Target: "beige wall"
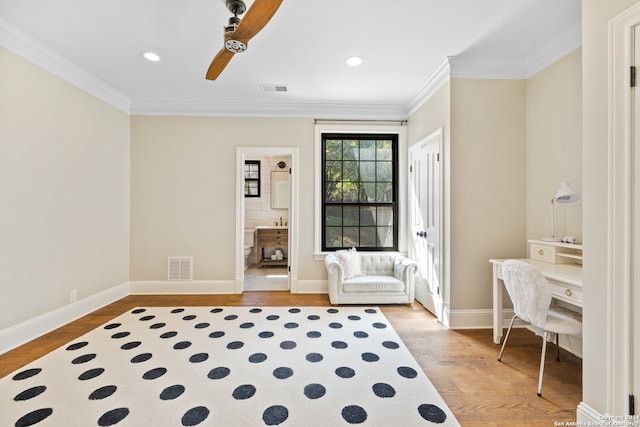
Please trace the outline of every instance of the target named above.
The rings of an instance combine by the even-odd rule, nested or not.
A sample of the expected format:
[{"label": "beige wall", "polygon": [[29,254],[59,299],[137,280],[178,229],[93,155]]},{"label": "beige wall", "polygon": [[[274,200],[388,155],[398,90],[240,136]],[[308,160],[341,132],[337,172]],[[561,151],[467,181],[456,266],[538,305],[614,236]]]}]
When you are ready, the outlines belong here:
[{"label": "beige wall", "polygon": [[167,256],[194,256],[194,280],[234,280],[235,273],[236,173],[236,147],[298,147],[300,163],[298,169],[301,190],[299,196],[299,280],[319,280],[326,277],[324,263],[313,260],[314,210],[314,124],[312,119],[180,117],[155,117],[133,116],[132,121],[132,143],[131,270],[131,281],[166,280]]},{"label": "beige wall", "polygon": [[4,49],[0,48],[0,267],[1,272],[0,330],[68,304],[71,290],[77,289],[79,299],[127,282],[129,258],[129,116]]},{"label": "beige wall", "polygon": [[[526,176],[527,216],[527,238],[535,239],[551,235],[551,208],[550,201],[562,181],[569,181],[574,188],[582,194],[582,62],[581,49],[578,49],[526,80]],[[556,204],[556,235],[561,237],[567,235],[575,236],[582,242],[582,201],[570,204]]]},{"label": "beige wall", "polygon": [[[584,350],[583,371],[586,373],[583,378],[583,401],[598,412],[604,413],[607,408],[607,335],[606,308],[602,303],[608,300],[607,287],[607,250],[608,178],[607,174],[608,150],[607,144],[608,138],[608,21],[629,7],[637,3],[637,0],[582,0],[583,28],[583,152],[583,175],[584,199],[583,203],[584,241]],[[621,411],[615,413],[621,415]]]}]

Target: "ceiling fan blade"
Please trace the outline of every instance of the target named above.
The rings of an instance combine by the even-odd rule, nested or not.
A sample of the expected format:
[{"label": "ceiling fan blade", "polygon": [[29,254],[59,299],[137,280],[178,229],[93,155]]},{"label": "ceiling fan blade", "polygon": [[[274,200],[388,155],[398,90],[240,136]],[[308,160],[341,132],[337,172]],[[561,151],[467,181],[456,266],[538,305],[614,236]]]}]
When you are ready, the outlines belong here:
[{"label": "ceiling fan blade", "polygon": [[282,3],[282,0],[255,0],[243,18],[233,34],[233,39],[243,41],[245,44],[259,32],[270,20],[274,15]]},{"label": "ceiling fan blade", "polygon": [[221,73],[230,61],[235,54],[223,47],[216,55],[213,60],[206,74],[206,79],[211,80],[215,80]]}]

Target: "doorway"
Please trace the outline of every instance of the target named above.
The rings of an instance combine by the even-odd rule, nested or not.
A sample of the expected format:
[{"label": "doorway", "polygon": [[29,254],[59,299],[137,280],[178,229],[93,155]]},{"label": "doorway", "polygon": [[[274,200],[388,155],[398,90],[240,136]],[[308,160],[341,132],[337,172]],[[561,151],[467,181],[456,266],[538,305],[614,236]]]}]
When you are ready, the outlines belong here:
[{"label": "doorway", "polygon": [[[236,292],[263,290],[293,291],[297,282],[297,176],[295,165],[298,160],[298,150],[290,147],[239,147],[237,151],[236,204]],[[252,164],[248,169],[254,170],[256,164],[259,164],[259,194],[245,197],[245,192],[256,193],[245,188],[246,164]]]}]

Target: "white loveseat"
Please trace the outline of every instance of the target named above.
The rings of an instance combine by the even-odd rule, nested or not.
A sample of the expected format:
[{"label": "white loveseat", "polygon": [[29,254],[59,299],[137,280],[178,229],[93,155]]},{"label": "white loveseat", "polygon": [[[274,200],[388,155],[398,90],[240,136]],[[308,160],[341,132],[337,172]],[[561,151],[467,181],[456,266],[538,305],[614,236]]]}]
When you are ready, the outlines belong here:
[{"label": "white loveseat", "polygon": [[328,284],[329,296],[331,304],[367,304],[410,303],[414,302],[415,284],[414,280],[418,265],[413,261],[401,255],[392,253],[375,252],[363,253],[359,252],[360,268],[362,274],[346,279],[343,267],[336,253],[330,253],[325,258],[325,264],[328,274]]}]

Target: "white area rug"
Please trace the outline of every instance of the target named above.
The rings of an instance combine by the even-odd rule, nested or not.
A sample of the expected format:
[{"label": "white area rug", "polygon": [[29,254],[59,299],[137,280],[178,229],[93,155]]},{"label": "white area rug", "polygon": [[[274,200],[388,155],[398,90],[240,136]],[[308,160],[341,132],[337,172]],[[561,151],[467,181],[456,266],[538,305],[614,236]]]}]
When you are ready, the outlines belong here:
[{"label": "white area rug", "polygon": [[438,425],[457,426],[458,422],[380,310],[375,307],[260,307],[187,307],[179,308],[153,307],[132,310],[0,380],[0,424],[10,426],[190,426],[347,426],[351,425],[397,427]]}]

